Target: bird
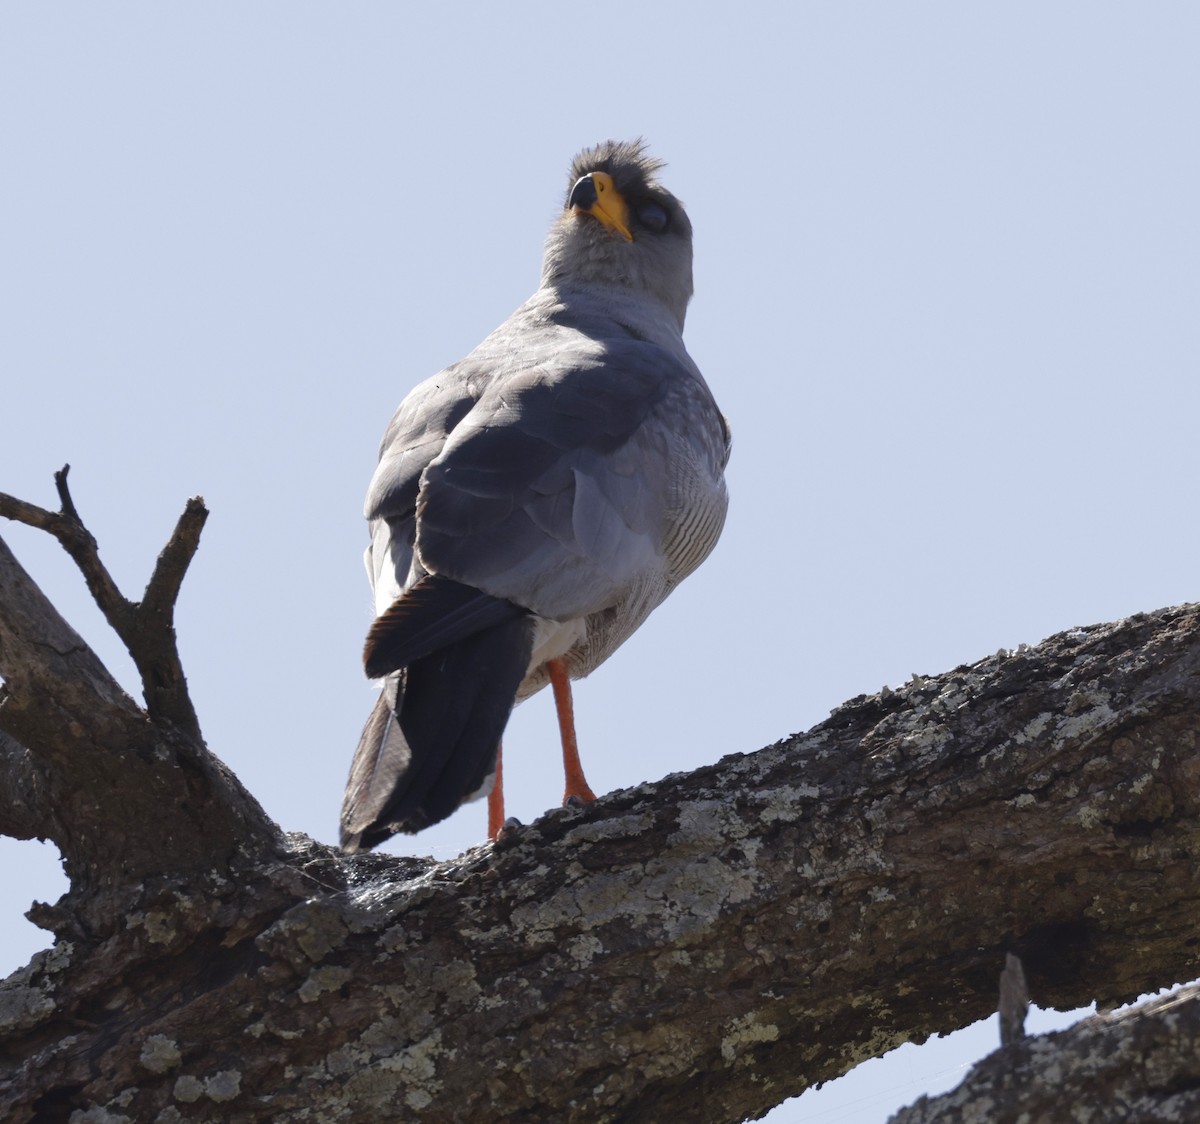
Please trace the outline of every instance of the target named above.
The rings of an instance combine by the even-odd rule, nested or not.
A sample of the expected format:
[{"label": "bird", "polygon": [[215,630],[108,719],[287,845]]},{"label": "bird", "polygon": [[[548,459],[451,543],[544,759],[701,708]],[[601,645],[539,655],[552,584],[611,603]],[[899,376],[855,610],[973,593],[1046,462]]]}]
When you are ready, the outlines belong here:
[{"label": "bird", "polygon": [[355,751],[341,811],[341,845],[347,853],[372,848],[395,833],[415,833],[441,820],[466,802],[487,795],[492,840],[503,823],[501,739],[513,706],[551,683],[562,733],[567,804],[594,800],[576,750],[570,683],[599,667],[713,550],[726,518],[730,429],[681,337],[693,286],[691,223],[680,201],[659,182],[663,165],[640,140],[603,142],[581,151],[571,162],[564,203],[546,238],[539,288],[468,355],[410,390],[386,429],[364,507],[371,535],[365,558],[377,613],[363,645],[364,672],[384,684]]}]

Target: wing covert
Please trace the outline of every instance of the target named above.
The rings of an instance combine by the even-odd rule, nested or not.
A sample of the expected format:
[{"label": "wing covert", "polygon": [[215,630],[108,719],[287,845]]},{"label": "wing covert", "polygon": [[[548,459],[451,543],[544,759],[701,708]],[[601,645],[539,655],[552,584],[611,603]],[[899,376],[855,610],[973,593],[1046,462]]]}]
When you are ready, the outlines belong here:
[{"label": "wing covert", "polygon": [[710,413],[704,424],[721,425],[707,390],[683,361],[661,346],[628,337],[558,353],[557,362],[522,372],[485,392],[459,424],[424,474],[419,502],[416,548],[423,566],[560,620],[583,615],[616,603],[640,577],[663,566],[663,545],[675,483],[676,446],[689,438],[673,421],[681,403],[688,412]]}]

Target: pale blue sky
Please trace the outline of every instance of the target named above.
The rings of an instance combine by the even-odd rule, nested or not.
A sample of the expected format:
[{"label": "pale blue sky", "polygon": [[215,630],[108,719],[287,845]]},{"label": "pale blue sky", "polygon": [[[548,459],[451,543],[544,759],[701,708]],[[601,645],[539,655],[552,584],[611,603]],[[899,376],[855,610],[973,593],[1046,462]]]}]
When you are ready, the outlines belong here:
[{"label": "pale blue sky", "polygon": [[[369,607],[360,506],[384,424],[407,389],[471,348],[532,291],[571,155],[603,137],[647,136],[696,226],[696,290],[685,338],[734,428],[729,524],[713,557],[576,696],[581,748],[598,792],[692,768],[808,728],[846,698],[1084,624],[1200,597],[1196,505],[1200,346],[1200,8],[1187,4],[681,4],[587,10],[553,4],[9,4],[0,9],[0,489],[52,506],[52,472],[69,460],[76,499],[118,581],[135,596],[188,495],[203,494],[213,512],[178,608],[182,653],[208,741],[283,825],[331,843],[348,761],[373,696],[358,667]],[[996,1043],[990,1026],[947,1055],[913,1051],[776,1112],[770,1119],[875,1123]],[[517,711],[505,745],[510,812],[530,821],[561,793],[551,708],[541,696]],[[58,548],[21,528],[0,529],[48,592],[131,689],[137,681]],[[31,899],[59,893],[35,847],[0,841],[6,871],[0,969],[23,964],[43,936],[19,917]],[[484,809],[475,804],[402,848],[447,858],[484,837]]]}]

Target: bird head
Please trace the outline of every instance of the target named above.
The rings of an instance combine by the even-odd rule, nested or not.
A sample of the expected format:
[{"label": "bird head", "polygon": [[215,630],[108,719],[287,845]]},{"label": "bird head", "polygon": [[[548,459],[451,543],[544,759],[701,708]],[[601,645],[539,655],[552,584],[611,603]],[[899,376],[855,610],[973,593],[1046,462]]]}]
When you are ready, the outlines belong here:
[{"label": "bird head", "polygon": [[663,163],[646,154],[644,141],[629,142],[606,141],[578,154],[572,163],[564,209],[548,235],[542,284],[604,286],[647,294],[664,304],[682,327],[692,291],[692,226],[680,202],[656,180]]}]

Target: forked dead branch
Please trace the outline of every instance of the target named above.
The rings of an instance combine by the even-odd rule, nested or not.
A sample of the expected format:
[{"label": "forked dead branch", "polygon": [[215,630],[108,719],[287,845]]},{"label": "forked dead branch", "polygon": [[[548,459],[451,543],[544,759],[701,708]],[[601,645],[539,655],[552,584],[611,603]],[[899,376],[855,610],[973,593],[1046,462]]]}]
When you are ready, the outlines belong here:
[{"label": "forked dead branch", "polygon": [[184,577],[197,549],[208,512],[200,496],[189,499],[168,542],[161,553],[141,601],[134,602],[123,596],[100,558],[98,542],[84,524],[76,508],[68,486],[69,464],[53,476],[61,505],[56,513],[0,492],[0,516],[46,531],[58,540],[77,565],[97,605],[128,650],[141,676],[147,712],[153,718],[171,721],[184,732],[200,739],[199,724],[187,690],[174,632],[174,608]]}]

